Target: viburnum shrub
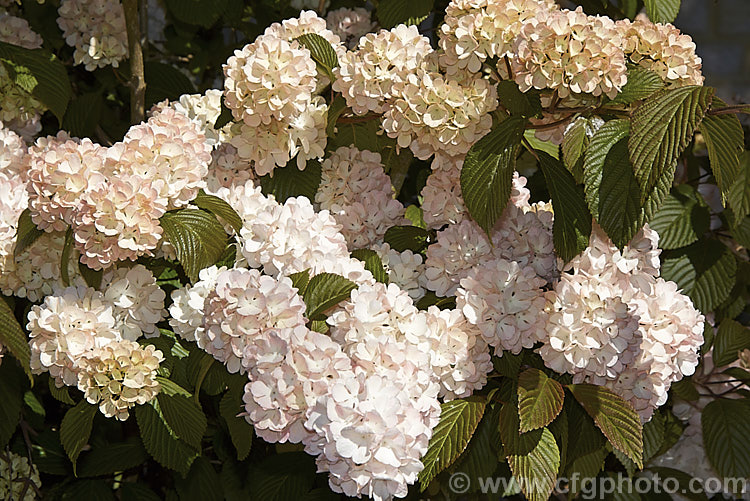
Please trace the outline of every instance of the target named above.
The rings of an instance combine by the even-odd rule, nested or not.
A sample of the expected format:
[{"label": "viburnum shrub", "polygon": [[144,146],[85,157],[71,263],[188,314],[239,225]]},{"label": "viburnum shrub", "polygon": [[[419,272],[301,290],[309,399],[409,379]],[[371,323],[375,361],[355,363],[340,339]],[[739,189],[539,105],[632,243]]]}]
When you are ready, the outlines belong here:
[{"label": "viburnum shrub", "polygon": [[[653,483],[638,499],[656,499],[659,475],[695,498],[717,495],[748,499],[739,480],[750,478],[750,160],[738,114],[750,111],[747,105],[726,105],[704,81],[694,42],[672,25],[680,0],[582,1],[568,9],[551,0],[380,0],[372,2],[286,0],[0,0],[0,356],[0,499],[195,500],[232,499],[473,499],[488,494],[537,500],[585,493],[586,480],[623,475]],[[499,492],[485,492],[493,479],[508,479]]]}]

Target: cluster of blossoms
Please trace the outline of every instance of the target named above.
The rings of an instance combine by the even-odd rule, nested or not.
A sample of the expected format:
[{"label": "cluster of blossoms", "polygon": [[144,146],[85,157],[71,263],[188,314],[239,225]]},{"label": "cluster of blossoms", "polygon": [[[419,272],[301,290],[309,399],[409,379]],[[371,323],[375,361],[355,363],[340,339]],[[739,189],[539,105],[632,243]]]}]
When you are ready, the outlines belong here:
[{"label": "cluster of blossoms", "polygon": [[352,9],[344,7],[328,12],[326,19],[327,28],[342,40],[349,49],[354,48],[358,43],[360,38],[375,29],[376,24],[372,19],[371,14],[368,10],[359,7]]},{"label": "cluster of blossoms", "polygon": [[41,480],[36,466],[30,463],[29,459],[9,451],[0,452],[0,498],[5,499],[10,499],[22,501],[33,501],[39,498],[38,493],[41,486]]},{"label": "cluster of blossoms", "polygon": [[125,18],[122,3],[118,0],[61,0],[58,12],[57,24],[63,32],[63,37],[68,45],[75,48],[73,58],[76,65],[83,64],[86,70],[90,71],[110,65],[118,68],[119,62],[128,57],[128,45]]},{"label": "cluster of blossoms", "polygon": [[98,406],[105,416],[124,420],[128,418],[130,407],[150,401],[155,397],[160,387],[156,379],[156,371],[164,356],[150,344],[142,346],[135,341],[142,337],[158,335],[156,324],[165,317],[164,307],[165,293],[157,284],[154,275],[141,264],[130,268],[122,268],[106,273],[100,291],[81,282],[71,287],[57,289],[45,298],[42,304],[33,306],[28,315],[32,371],[37,374],[48,372],[57,386],[77,386],[84,394],[87,401]]}]

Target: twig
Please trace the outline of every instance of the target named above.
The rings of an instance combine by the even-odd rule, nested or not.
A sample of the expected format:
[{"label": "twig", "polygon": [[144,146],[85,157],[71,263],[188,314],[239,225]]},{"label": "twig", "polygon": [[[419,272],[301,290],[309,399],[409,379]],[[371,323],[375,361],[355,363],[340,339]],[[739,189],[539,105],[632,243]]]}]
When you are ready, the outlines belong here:
[{"label": "twig", "polygon": [[554,129],[568,122],[577,114],[573,113],[563,118],[549,123],[537,125],[531,124],[526,127],[527,129],[542,130]]},{"label": "twig", "polygon": [[707,115],[719,115],[741,113],[750,114],[750,104],[740,104],[738,105],[728,106],[720,108],[715,109],[711,109],[706,112]]},{"label": "twig", "polygon": [[514,77],[510,61],[507,55],[504,58],[505,63],[508,74],[508,78],[512,81]]},{"label": "twig", "polygon": [[325,13],[325,6],[326,0],[319,0],[318,8],[318,12],[321,17],[323,17]]},{"label": "twig", "polygon": [[351,117],[340,117],[337,121],[337,123],[358,123],[370,121],[376,119],[380,117],[380,115],[372,113],[363,116]]},{"label": "twig", "polygon": [[522,137],[522,142],[527,149],[535,158],[539,163],[540,159],[537,153],[533,147],[525,137]]},{"label": "twig", "polygon": [[144,76],[144,72],[143,49],[141,43],[140,26],[140,21],[138,11],[138,0],[123,0],[123,5],[125,16],[128,39],[129,52],[131,75],[130,88],[131,86],[131,123],[138,123],[144,120],[145,113],[145,96],[146,84]]}]

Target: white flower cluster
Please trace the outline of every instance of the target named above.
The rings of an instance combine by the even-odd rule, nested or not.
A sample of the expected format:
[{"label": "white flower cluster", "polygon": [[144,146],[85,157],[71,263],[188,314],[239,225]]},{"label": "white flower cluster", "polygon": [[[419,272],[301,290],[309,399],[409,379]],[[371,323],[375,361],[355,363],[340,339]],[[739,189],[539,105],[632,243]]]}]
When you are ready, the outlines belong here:
[{"label": "white flower cluster", "polygon": [[84,64],[86,70],[90,71],[110,65],[118,68],[119,62],[128,57],[128,44],[124,12],[121,2],[117,0],[61,0],[58,12],[57,24],[63,32],[63,36],[68,45],[75,48],[74,55],[74,64]]},{"label": "white flower cluster", "polygon": [[144,335],[158,332],[156,324],[165,317],[164,305],[165,293],[158,286],[152,273],[142,265],[118,269],[105,282],[103,292],[81,284],[56,291],[45,298],[43,304],[33,306],[28,315],[29,342],[31,350],[31,368],[34,373],[48,372],[58,386],[66,385],[78,387],[90,403],[97,404],[104,416],[127,420],[129,407],[152,400],[159,390],[159,383],[155,380],[156,370],[163,359],[162,353],[151,346],[142,346],[134,342]]},{"label": "white flower cluster", "polygon": [[21,501],[33,501],[39,498],[38,491],[41,486],[41,481],[37,467],[29,462],[29,458],[21,456],[10,451],[2,451],[0,454],[0,499],[16,500]]},{"label": "white flower cluster", "polygon": [[676,284],[659,278],[658,235],[646,225],[623,250],[619,251],[609,240],[600,228],[596,227],[588,248],[568,265],[573,273],[563,273],[553,291],[548,292],[549,318],[545,326],[548,335],[539,351],[546,364],[555,371],[572,373],[575,381],[586,381],[609,387],[631,403],[644,421],[650,420],[655,408],[665,403],[671,383],[693,374],[698,363],[698,349],[703,343],[704,316],[695,309],[690,299],[679,291]]},{"label": "white flower cluster", "polygon": [[419,278],[424,271],[423,259],[421,254],[415,253],[408,249],[401,252],[391,248],[389,244],[383,243],[384,244],[372,246],[372,248],[378,255],[388,275],[389,283],[394,283],[399,286],[402,290],[406,291],[413,300],[417,300],[424,296],[425,290],[419,282]]},{"label": "white flower cluster", "polygon": [[375,29],[376,23],[372,21],[371,13],[366,9],[359,7],[351,9],[343,7],[338,9],[328,12],[326,19],[327,28],[330,30],[344,42],[348,48],[352,49],[356,46],[360,38]]},{"label": "white flower cluster", "polygon": [[315,196],[316,203],[323,209],[328,210],[342,227],[341,231],[346,239],[350,249],[364,248],[381,243],[387,229],[395,225],[404,224],[404,206],[393,198],[393,188],[389,177],[384,172],[380,154],[351,147],[341,147],[335,151],[323,162],[320,187]]}]

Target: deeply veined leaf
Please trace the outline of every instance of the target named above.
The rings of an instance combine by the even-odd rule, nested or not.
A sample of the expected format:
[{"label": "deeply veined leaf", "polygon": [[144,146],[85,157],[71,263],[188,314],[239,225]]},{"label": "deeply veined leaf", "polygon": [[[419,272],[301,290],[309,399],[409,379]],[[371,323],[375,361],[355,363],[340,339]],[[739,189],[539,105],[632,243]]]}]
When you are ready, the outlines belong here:
[{"label": "deeply veined leaf", "polygon": [[207,426],[207,419],[201,408],[191,399],[181,395],[168,395],[165,393],[160,393],[157,398],[165,421],[169,427],[173,430],[176,436],[197,449],[200,449],[201,442]]},{"label": "deeply veined leaf", "polygon": [[546,501],[554,488],[560,465],[560,456],[558,446],[552,433],[549,429],[543,428],[524,433],[519,433],[519,420],[515,405],[512,402],[503,406],[500,413],[500,433],[504,448],[504,452],[511,470],[526,498],[530,501]]},{"label": "deeply veined leaf", "polygon": [[670,23],[674,21],[680,9],[681,0],[644,0],[645,5],[648,18],[655,23]]},{"label": "deeply veined leaf", "polygon": [[203,269],[212,265],[220,259],[226,247],[228,237],[223,227],[213,214],[203,210],[189,209],[182,209],[165,213],[160,220],[161,225],[164,231],[164,237],[174,246],[178,259],[191,281],[196,282],[199,278],[199,272]]},{"label": "deeply veined leaf", "polygon": [[[0,364],[0,402],[3,402],[0,406],[0,448],[4,448],[14,433],[19,422],[23,403],[23,396],[25,389],[23,377],[21,373],[15,365],[7,362]],[[4,302],[1,298],[0,302]]]},{"label": "deeply veined leaf", "polygon": [[717,399],[708,403],[702,412],[701,419],[703,435],[703,444],[709,461],[721,477],[737,477],[746,478],[750,477],[750,421],[750,403],[746,400]]},{"label": "deeply veined leaf", "polygon": [[316,63],[332,81],[335,79],[332,70],[338,66],[338,58],[330,42],[316,33],[307,33],[295,38],[298,42],[309,50],[312,58]]},{"label": "deeply veined leaf", "polygon": [[390,29],[400,24],[418,24],[428,16],[433,8],[434,0],[382,0],[377,3],[376,15],[382,28],[386,29]]},{"label": "deeply veined leaf", "polygon": [[208,211],[227,222],[238,234],[242,226],[242,219],[232,207],[224,200],[216,196],[207,194],[202,189],[192,203],[200,208]]},{"label": "deeply veined leaf", "polygon": [[187,24],[203,26],[207,28],[213,25],[222,15],[228,4],[228,0],[167,0],[167,6],[169,11],[179,20]]},{"label": "deeply veined leaf", "polygon": [[716,367],[727,365],[738,359],[738,352],[742,350],[750,347],[750,330],[735,320],[726,319],[721,322],[713,346],[713,362]]},{"label": "deeply veined leaf", "polygon": [[76,471],[76,465],[77,459],[81,451],[88,441],[91,433],[94,417],[98,408],[85,400],[81,400],[77,405],[68,410],[62,420],[60,427],[60,441],[68,456],[73,464],[74,474]]},{"label": "deeply veined leaf", "polygon": [[513,79],[500,81],[497,85],[498,102],[513,115],[525,117],[536,117],[542,115],[542,106],[540,96],[538,92],[521,92],[516,82]]},{"label": "deeply veined leaf", "polygon": [[674,281],[692,300],[697,309],[705,312],[712,311],[728,297],[735,283],[737,268],[737,263],[731,251],[722,243],[713,239],[701,239],[691,245],[680,249],[666,252],[662,254],[661,276],[666,280]]},{"label": "deeply veined leaf", "polygon": [[0,298],[0,345],[4,346],[20,363],[30,382],[33,386],[33,378],[30,367],[30,350],[27,337],[21,326],[16,319],[13,312],[4,299]]},{"label": "deeply veined leaf", "polygon": [[289,277],[292,282],[293,286],[297,289],[299,295],[303,297],[309,283],[310,279],[310,273],[309,269],[303,271],[291,274]]},{"label": "deeply veined leaf", "polygon": [[321,164],[316,160],[308,160],[305,169],[300,171],[296,164],[296,160],[292,160],[285,167],[274,169],[272,173],[261,177],[259,181],[263,194],[267,195],[273,195],[279,203],[284,203],[288,198],[303,196],[313,202],[321,180]]},{"label": "deeply veined leaf", "polygon": [[471,493],[479,491],[481,487],[480,480],[493,475],[498,467],[498,455],[502,449],[502,444],[498,430],[500,406],[498,405],[486,410],[467,447],[453,466],[448,471],[452,473],[462,473],[469,476],[469,489],[466,493]]},{"label": "deeply veined leaf", "polygon": [[104,447],[100,446],[94,448],[80,457],[78,472],[79,477],[91,477],[104,475],[108,475],[134,468],[142,464],[148,459],[148,455],[141,442],[137,437],[131,437],[122,442],[110,443]]},{"label": "deeply veined leaf", "polygon": [[191,80],[173,65],[156,61],[146,61],[144,64],[144,74],[146,81],[146,106],[147,108],[166,99],[173,100],[178,100],[181,95],[186,94],[194,94],[196,90]]},{"label": "deeply veined leaf", "polygon": [[665,417],[659,412],[655,412],[651,420],[644,424],[643,429],[644,453],[643,458],[645,464],[654,457],[663,445],[665,438]]},{"label": "deeply veined leaf", "polygon": [[28,49],[0,41],[0,62],[5,68],[12,82],[19,87],[32,95],[52,112],[57,117],[58,123],[62,124],[66,110],[72,94],[70,82],[64,65],[55,55],[45,49]]},{"label": "deeply veined leaf", "polygon": [[96,127],[99,123],[101,118],[101,113],[104,106],[104,101],[101,92],[91,92],[82,95],[71,101],[61,127],[75,137],[93,137],[96,131]]},{"label": "deeply veined leaf", "polygon": [[[728,195],[730,188],[734,185],[740,172],[740,156],[744,150],[744,132],[737,116],[733,114],[726,114],[722,115],[706,115],[698,128],[705,141],[709,156],[711,169],[724,201]],[[713,98],[712,107],[722,107],[727,105],[718,98]]]},{"label": "deeply veined leaf", "polygon": [[696,241],[709,229],[710,219],[710,212],[703,198],[692,186],[684,184],[674,187],[648,225],[659,234],[659,247],[665,249],[675,249],[689,245]]},{"label": "deeply veined leaf", "polygon": [[25,209],[21,214],[17,223],[16,242],[14,249],[14,256],[17,257],[26,249],[32,245],[36,240],[44,234],[44,230],[39,230],[32,221],[29,209]]},{"label": "deeply veined leaf", "polygon": [[352,251],[351,256],[363,262],[366,269],[372,273],[376,281],[386,284],[389,283],[388,273],[386,271],[381,259],[377,253],[370,249],[359,249]]},{"label": "deeply veined leaf", "polygon": [[684,472],[673,468],[658,466],[649,466],[646,470],[658,474],[661,479],[665,479],[669,478],[677,481],[678,491],[684,497],[693,501],[708,501],[708,498],[700,482],[695,482],[693,475]]},{"label": "deeply veined leaf", "polygon": [[465,158],[460,177],[462,195],[469,214],[488,234],[506,207],[510,194],[512,177],[526,124],[526,119],[518,117],[510,117],[494,127],[491,131],[472,146]]},{"label": "deeply veined leaf", "polygon": [[750,214],[750,152],[745,151],[740,157],[740,170],[735,182],[729,189],[728,200],[734,215],[734,225],[737,226],[744,218]]},{"label": "deeply veined leaf", "polygon": [[610,390],[604,387],[588,384],[573,384],[566,386],[569,390],[594,421],[613,446],[628,456],[639,468],[643,468],[643,441],[642,426],[637,412],[633,409],[632,405]]},{"label": "deeply veined leaf", "polygon": [[330,273],[321,273],[311,278],[304,294],[303,299],[307,307],[306,315],[308,319],[314,320],[321,314],[330,308],[342,301],[349,298],[351,291],[358,287],[355,283],[341,276]]},{"label": "deeply veined leaf", "polygon": [[313,457],[303,452],[288,452],[267,457],[261,463],[253,465],[248,476],[248,482],[252,487],[250,494],[250,501],[287,501],[300,499],[305,499],[305,495],[314,486],[316,469]]},{"label": "deeply veined leaf", "polygon": [[224,496],[224,487],[218,474],[208,458],[202,456],[195,459],[185,480],[175,483],[180,497],[180,501],[222,501],[226,499]]},{"label": "deeply veined leaf", "polygon": [[253,435],[253,428],[244,417],[237,417],[244,409],[242,398],[245,388],[241,385],[232,385],[222,398],[219,407],[220,414],[225,421],[233,444],[237,452],[237,457],[239,461],[243,461],[247,457],[251,450]]},{"label": "deeply veined leaf", "polygon": [[592,225],[592,219],[585,201],[583,191],[576,183],[571,173],[564,167],[560,161],[545,153],[538,151],[539,163],[552,198],[552,202],[555,215],[553,226],[553,236],[554,246],[557,254],[563,261],[568,262],[588,246]]},{"label": "deeply veined leaf", "polygon": [[651,70],[631,64],[628,68],[628,77],[627,82],[623,87],[619,94],[609,104],[630,104],[636,101],[645,99],[664,88],[664,83],[661,77]]},{"label": "deeply veined leaf", "polygon": [[573,122],[568,128],[565,133],[561,147],[563,160],[566,167],[573,175],[577,182],[583,182],[583,161],[586,148],[589,142],[589,138],[587,134],[588,119],[582,118]]},{"label": "deeply veined leaf", "polygon": [[410,250],[415,253],[420,253],[431,243],[430,238],[430,231],[416,226],[393,226],[387,230],[384,237],[384,241],[393,249],[399,252]]},{"label": "deeply veined leaf", "polygon": [[153,458],[164,467],[175,470],[183,474],[187,473],[194,459],[198,456],[198,452],[186,443],[178,439],[176,435],[169,427],[163,419],[159,409],[158,400],[153,400],[150,405],[142,405],[136,406],[135,411],[141,438],[146,449]]},{"label": "deeply veined leaf", "polygon": [[[177,383],[162,376],[157,376],[156,379],[160,386],[160,392],[165,395],[172,396],[177,395],[190,398],[192,394]],[[148,342],[152,342],[154,340],[149,338]]]},{"label": "deeply veined leaf", "polygon": [[518,409],[520,421],[520,429],[522,433],[547,426],[553,421],[562,410],[564,401],[564,388],[555,380],[550,378],[543,372],[537,369],[530,368],[521,373],[518,378]]},{"label": "deeply veined leaf", "polygon": [[58,401],[65,404],[70,405],[74,405],[77,403],[70,397],[69,390],[68,392],[69,387],[64,385],[58,388],[55,384],[54,378],[49,378],[48,381],[49,381],[48,386],[49,386],[50,394]]},{"label": "deeply veined leaf", "polygon": [[648,99],[632,113],[631,135],[629,141],[630,160],[634,167],[635,176],[640,186],[641,202],[644,206],[651,197],[654,210],[658,207],[672,183],[678,158],[685,149],[711,102],[714,90],[710,87],[696,86],[687,86],[659,91]]},{"label": "deeply veined leaf", "polygon": [[485,400],[479,397],[471,397],[463,399],[457,399],[441,404],[441,410],[440,421],[434,429],[426,454],[421,460],[425,467],[419,475],[420,491],[423,493],[432,480],[441,472],[453,464],[466,448],[484,414],[486,406]]}]

